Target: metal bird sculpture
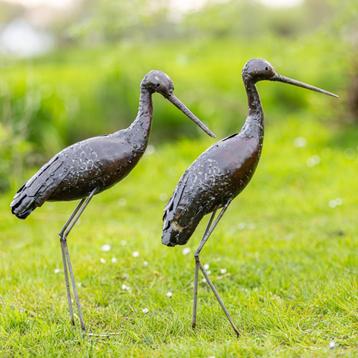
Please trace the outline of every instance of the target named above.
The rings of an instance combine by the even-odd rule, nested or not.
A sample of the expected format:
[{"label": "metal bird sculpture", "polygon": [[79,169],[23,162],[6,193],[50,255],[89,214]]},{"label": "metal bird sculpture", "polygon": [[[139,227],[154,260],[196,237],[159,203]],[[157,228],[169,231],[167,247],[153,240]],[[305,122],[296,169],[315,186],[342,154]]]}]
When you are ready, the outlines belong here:
[{"label": "metal bird sculpture", "polygon": [[137,116],[131,125],[127,128],[108,135],[90,138],[74,144],[66,148],[57,154],[48,162],[30,179],[18,190],[11,204],[12,213],[21,219],[25,219],[34,209],[43,205],[44,201],[65,201],[82,199],[71,215],[59,234],[60,238],[69,311],[72,324],[75,324],[71,298],[70,283],[71,279],[73,293],[77,307],[80,322],[82,330],[86,329],[84,322],[67,245],[67,236],[91,200],[93,196],[109,188],[124,178],[134,168],[146,149],[152,121],[152,94],[156,92],[162,95],[179,109],[205,132],[211,136],[216,136],[173,94],[174,86],[172,80],[164,73],[160,71],[151,71],[143,78],[140,88],[140,98]]},{"label": "metal bird sculpture", "polygon": [[[251,180],[261,155],[264,133],[264,114],[256,87],[256,83],[264,80],[277,81],[297,86],[332,96],[337,97],[334,93],[279,75],[267,61],[260,59],[252,59],[245,64],[242,71],[242,76],[248,99],[248,115],[241,131],[221,140],[202,153],[183,174],[175,190],[164,211],[163,222],[162,243],[168,246],[183,245],[189,240],[202,218],[207,214],[212,213],[201,241],[195,253],[194,293],[192,323],[193,329],[196,325],[197,307],[198,274],[200,269],[226,315],[235,332],[239,337],[239,332],[229,314],[215,287],[209,278],[200,261],[199,254],[233,199],[242,191]],[[216,212],[221,209],[218,215],[215,220]]]}]

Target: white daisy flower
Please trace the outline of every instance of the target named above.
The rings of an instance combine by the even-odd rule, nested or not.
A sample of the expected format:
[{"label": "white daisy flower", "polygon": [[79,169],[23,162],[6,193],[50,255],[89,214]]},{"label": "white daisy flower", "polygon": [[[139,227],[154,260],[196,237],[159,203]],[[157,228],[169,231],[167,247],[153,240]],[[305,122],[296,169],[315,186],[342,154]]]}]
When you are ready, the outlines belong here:
[{"label": "white daisy flower", "polygon": [[307,142],[306,138],[302,137],[296,137],[294,140],[294,146],[298,148],[302,148],[306,146]]},{"label": "white daisy flower", "polygon": [[312,157],[308,158],[307,162],[306,163],[308,167],[313,167],[319,164],[320,162],[320,157],[317,155],[313,155]]},{"label": "white daisy flower", "polygon": [[107,252],[111,250],[111,245],[107,244],[105,244],[101,246],[101,250],[104,252]]},{"label": "white daisy flower", "polygon": [[337,206],[341,206],[343,204],[343,200],[340,198],[334,198],[336,199],[332,199],[328,202],[328,206],[331,208],[336,208]]}]

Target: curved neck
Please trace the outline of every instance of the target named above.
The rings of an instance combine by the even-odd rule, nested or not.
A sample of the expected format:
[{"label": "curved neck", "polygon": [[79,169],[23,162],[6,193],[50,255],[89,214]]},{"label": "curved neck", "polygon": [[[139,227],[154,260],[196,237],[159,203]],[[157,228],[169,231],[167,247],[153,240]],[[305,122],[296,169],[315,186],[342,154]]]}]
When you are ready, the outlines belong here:
[{"label": "curved neck", "polygon": [[151,126],[153,109],[152,102],[152,93],[147,89],[141,87],[139,105],[137,115],[135,119],[128,129],[131,133],[132,138],[138,141],[142,140],[146,145],[150,131]]},{"label": "curved neck", "polygon": [[255,82],[251,79],[244,78],[244,83],[248,99],[248,104],[249,116],[262,117],[263,120],[263,112],[261,103],[259,95],[255,85]]},{"label": "curved neck", "polygon": [[259,95],[255,85],[255,82],[250,78],[243,76],[243,79],[248,99],[248,115],[242,130],[244,132],[249,136],[258,136],[261,143],[263,142],[264,130],[264,116],[262,107]]}]

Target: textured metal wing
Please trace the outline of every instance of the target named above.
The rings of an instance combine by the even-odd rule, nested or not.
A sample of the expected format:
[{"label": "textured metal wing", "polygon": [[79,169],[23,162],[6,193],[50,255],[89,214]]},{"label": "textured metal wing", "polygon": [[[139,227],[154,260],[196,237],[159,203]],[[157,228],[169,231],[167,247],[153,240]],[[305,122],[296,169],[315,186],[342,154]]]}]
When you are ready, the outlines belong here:
[{"label": "textured metal wing", "polygon": [[232,193],[232,186],[227,170],[220,165],[215,155],[217,144],[201,155],[186,171],[181,178],[169,202],[164,211],[163,222],[163,243],[167,245],[181,244],[185,244],[199,223],[203,216],[224,205]]},{"label": "textured metal wing", "polygon": [[10,205],[13,214],[22,219],[26,218],[35,208],[41,206],[51,195],[68,173],[68,169],[61,157],[61,152],[48,162],[19,189]]},{"label": "textured metal wing", "polygon": [[97,193],[110,187],[127,175],[136,164],[140,158],[144,151],[145,147],[141,146],[136,147],[127,141],[125,131],[119,131],[114,135],[94,137],[77,143],[64,149],[53,158],[46,164],[17,192],[11,205],[12,212],[20,218],[25,218],[37,207],[41,206],[46,200],[51,201],[59,201],[74,200],[82,198],[88,195],[93,189],[97,189]]},{"label": "textured metal wing", "polygon": [[180,181],[173,195],[165,209],[162,241],[164,245],[173,246],[178,244],[182,245],[186,243],[196,228],[203,216],[223,206],[241,192],[250,180],[257,164],[261,147],[259,140],[255,136],[239,133],[228,137],[216,143],[201,155],[186,171]]}]

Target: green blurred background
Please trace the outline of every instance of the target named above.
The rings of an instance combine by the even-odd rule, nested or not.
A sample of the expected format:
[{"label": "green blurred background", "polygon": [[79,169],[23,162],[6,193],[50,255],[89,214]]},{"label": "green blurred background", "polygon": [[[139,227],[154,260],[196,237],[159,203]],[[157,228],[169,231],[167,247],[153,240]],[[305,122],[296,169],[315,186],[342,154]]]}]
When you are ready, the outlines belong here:
[{"label": "green blurred background", "polygon": [[[0,191],[8,191],[15,178],[24,178],[24,169],[38,165],[65,146],[84,138],[113,131],[126,126],[134,119],[136,113],[140,80],[149,69],[161,69],[171,76],[176,86],[176,94],[221,137],[232,133],[240,128],[246,113],[246,98],[241,79],[241,68],[248,59],[254,57],[267,58],[281,73],[338,93],[342,98],[338,101],[284,85],[264,83],[259,85],[268,126],[286,119],[292,113],[304,120],[309,112],[309,120],[324,121],[337,135],[337,141],[345,143],[357,155],[358,93],[358,5],[356,1],[321,0],[229,1],[223,0],[167,1],[65,0],[57,1],[27,0],[1,0],[0,8]],[[202,134],[174,108],[156,95],[151,143],[157,145],[185,137],[196,138]]]},{"label": "green blurred background", "polygon": [[[358,1],[286,0],[229,1],[225,0],[0,0],[0,356],[78,357],[107,356],[132,357],[310,357],[357,356],[357,293],[358,181]],[[94,333],[119,332],[118,336],[103,340],[81,339],[78,331],[67,322],[68,318],[57,233],[76,204],[47,203],[22,223],[9,211],[9,203],[15,192],[48,158],[67,145],[90,136],[108,133],[127,126],[136,116],[140,82],[146,72],[154,68],[167,72],[174,81],[176,95],[222,138],[239,130],[246,116],[247,102],[241,76],[242,65],[252,57],[265,57],[280,73],[339,94],[339,99],[278,83],[263,82],[258,84],[266,119],[266,134],[262,158],[252,182],[232,205],[205,249],[202,262],[210,264],[211,276],[242,333],[239,343],[230,333],[227,321],[204,282],[200,285],[198,327],[194,332],[190,326],[192,291],[193,259],[179,248],[170,251],[161,245],[162,212],[180,176],[192,161],[215,141],[202,133],[182,114],[159,95],[154,96],[154,117],[149,150],[126,180],[98,196],[77,225],[70,247],[86,323]],[[187,246],[194,252],[207,220],[203,220]],[[107,244],[113,247],[108,253],[101,249]]]}]

